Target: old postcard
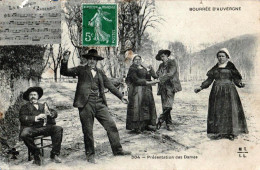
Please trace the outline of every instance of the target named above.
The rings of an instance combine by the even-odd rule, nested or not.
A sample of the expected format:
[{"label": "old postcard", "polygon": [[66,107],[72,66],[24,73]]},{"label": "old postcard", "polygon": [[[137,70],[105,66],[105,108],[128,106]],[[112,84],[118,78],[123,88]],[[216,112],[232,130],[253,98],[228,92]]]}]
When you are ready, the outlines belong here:
[{"label": "old postcard", "polygon": [[31,169],[57,169],[146,170],[235,170],[239,169],[252,170],[260,169],[260,136],[259,131],[260,111],[260,74],[258,66],[260,62],[259,49],[260,24],[259,1],[244,1],[164,0],[38,0],[0,0],[1,5],[0,10],[0,127],[0,170]]}]

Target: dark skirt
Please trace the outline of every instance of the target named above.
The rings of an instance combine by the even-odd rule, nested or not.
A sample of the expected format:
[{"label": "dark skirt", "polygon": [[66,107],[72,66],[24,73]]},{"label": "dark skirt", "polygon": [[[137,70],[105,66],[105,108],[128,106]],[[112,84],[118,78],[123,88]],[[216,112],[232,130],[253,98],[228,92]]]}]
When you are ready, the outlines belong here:
[{"label": "dark skirt", "polygon": [[226,135],[238,135],[242,133],[248,133],[248,131],[245,117],[241,101],[235,86],[233,83],[225,83],[227,84],[218,83],[214,82],[209,98],[208,116],[207,125],[207,133],[209,134]]},{"label": "dark skirt", "polygon": [[132,84],[129,88],[128,98],[129,100],[127,110],[126,129],[131,130],[143,130],[147,129],[148,125],[152,125],[155,126],[157,117],[156,112],[155,104],[152,92],[152,87],[150,86],[132,86]]}]

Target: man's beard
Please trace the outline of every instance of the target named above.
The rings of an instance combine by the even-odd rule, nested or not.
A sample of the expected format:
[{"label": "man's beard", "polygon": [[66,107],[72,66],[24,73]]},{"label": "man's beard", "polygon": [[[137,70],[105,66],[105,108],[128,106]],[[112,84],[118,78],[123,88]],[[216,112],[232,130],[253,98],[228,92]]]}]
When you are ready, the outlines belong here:
[{"label": "man's beard", "polygon": [[31,99],[30,97],[30,102],[33,103],[37,103],[38,101],[36,98],[32,97]]},{"label": "man's beard", "polygon": [[96,64],[92,63],[94,64],[90,63],[89,62],[89,67],[94,68],[96,68]]}]

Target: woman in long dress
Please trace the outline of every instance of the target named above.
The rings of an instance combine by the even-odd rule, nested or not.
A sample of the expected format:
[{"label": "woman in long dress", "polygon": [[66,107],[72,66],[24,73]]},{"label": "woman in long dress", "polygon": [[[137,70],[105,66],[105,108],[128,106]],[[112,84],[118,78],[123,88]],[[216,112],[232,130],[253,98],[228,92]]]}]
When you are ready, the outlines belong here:
[{"label": "woman in long dress", "polygon": [[95,36],[94,35],[94,40],[98,42],[96,43],[104,42],[104,40],[107,44],[109,41],[110,35],[103,31],[102,26],[102,21],[103,19],[109,22],[111,22],[113,21],[105,17],[102,11],[102,9],[103,8],[99,7],[96,14],[94,16],[89,22],[90,27],[91,26],[94,26]]},{"label": "woman in long dress", "polygon": [[128,94],[129,104],[128,102],[127,112],[126,129],[135,131],[136,133],[140,133],[145,130],[156,130],[156,121],[157,117],[155,104],[152,92],[152,85],[158,83],[158,80],[151,81],[151,76],[155,76],[154,70],[150,67],[149,72],[141,63],[141,58],[138,54],[133,59],[133,63],[130,67],[127,76],[126,81],[128,85],[129,89]]},{"label": "woman in long dress", "polygon": [[210,93],[209,100],[208,113],[207,128],[207,132],[209,137],[214,139],[227,138],[233,140],[240,134],[244,133],[248,133],[247,125],[243,109],[240,98],[235,86],[242,88],[246,85],[241,82],[242,76],[231,61],[229,61],[230,57],[229,51],[225,47],[217,53],[218,62],[213,68],[209,70],[207,74],[208,78],[202,83],[200,87],[195,89],[196,94],[203,89],[207,88],[214,82]]}]

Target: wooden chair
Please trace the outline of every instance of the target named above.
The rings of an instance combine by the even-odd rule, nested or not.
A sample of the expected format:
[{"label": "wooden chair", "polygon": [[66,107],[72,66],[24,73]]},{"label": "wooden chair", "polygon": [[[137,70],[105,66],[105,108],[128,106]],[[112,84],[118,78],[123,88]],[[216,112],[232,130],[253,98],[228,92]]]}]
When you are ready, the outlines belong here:
[{"label": "wooden chair", "polygon": [[[36,143],[36,146],[40,146],[38,148],[40,149],[42,157],[43,155],[44,157],[44,148],[49,147],[51,148],[52,146],[52,144],[50,144],[44,145],[43,141],[45,140],[46,141],[51,141],[50,137],[49,139],[50,136],[46,136],[40,135],[42,136],[38,136],[33,139],[36,140],[40,139],[40,143]],[[31,161],[31,153],[28,148],[28,161]]]}]

